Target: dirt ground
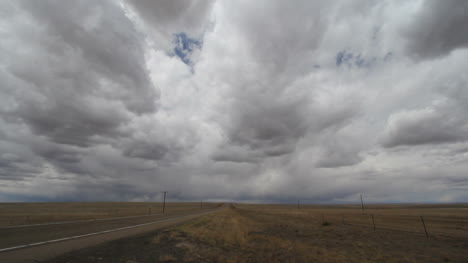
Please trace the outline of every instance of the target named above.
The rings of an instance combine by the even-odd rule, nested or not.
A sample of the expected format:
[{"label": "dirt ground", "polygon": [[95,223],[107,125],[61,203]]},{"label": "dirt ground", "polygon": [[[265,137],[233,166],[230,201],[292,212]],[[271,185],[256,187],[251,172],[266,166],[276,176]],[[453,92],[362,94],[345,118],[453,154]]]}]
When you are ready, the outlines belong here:
[{"label": "dirt ground", "polygon": [[300,217],[292,218],[286,214],[273,214],[256,210],[231,207],[218,213],[201,217],[179,226],[134,237],[114,241],[94,247],[68,253],[46,263],[83,262],[120,262],[131,263],[154,262],[326,262],[458,262],[468,263],[468,240],[464,238],[436,236],[427,238],[423,235],[399,231],[385,230],[375,231],[371,228],[338,224],[332,222],[318,223]]}]

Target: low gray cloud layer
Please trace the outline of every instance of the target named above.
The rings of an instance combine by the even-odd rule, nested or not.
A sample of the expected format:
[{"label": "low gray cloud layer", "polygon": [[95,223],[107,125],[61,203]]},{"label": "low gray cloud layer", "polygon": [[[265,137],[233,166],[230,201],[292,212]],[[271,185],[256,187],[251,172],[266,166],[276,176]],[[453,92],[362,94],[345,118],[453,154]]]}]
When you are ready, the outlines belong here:
[{"label": "low gray cloud layer", "polygon": [[173,200],[200,200],[284,201],[300,199],[319,202],[352,202],[363,192],[374,202],[467,201],[468,177],[461,172],[468,170],[468,78],[465,72],[468,67],[467,6],[465,1],[378,2],[365,0],[324,2],[297,1],[293,4],[280,1],[111,1],[22,1],[0,3],[0,191],[0,201],[31,200],[159,200],[161,191],[168,190]]},{"label": "low gray cloud layer", "polygon": [[417,12],[415,20],[411,22],[407,31],[408,45],[409,51],[420,57],[429,58],[446,55],[455,49],[468,47],[468,29],[466,25],[468,22],[468,17],[466,13],[468,9],[468,2],[461,0],[451,0],[445,1],[429,0],[423,2],[421,9]]}]

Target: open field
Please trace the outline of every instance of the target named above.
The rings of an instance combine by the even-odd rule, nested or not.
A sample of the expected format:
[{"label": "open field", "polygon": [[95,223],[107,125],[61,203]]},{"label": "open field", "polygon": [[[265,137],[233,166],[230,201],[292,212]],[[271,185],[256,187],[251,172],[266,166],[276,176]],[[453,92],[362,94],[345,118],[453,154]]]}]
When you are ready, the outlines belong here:
[{"label": "open field", "polygon": [[[104,244],[66,254],[52,260],[47,263],[78,262],[123,262],[127,263],[158,262],[336,262],[455,262],[468,263],[468,238],[456,236],[438,235],[427,237],[422,233],[385,229],[375,230],[371,227],[352,224],[344,225],[338,222],[329,222],[325,224],[320,220],[313,220],[309,217],[298,214],[292,206],[236,205],[213,214],[197,218],[182,225]],[[335,208],[314,206],[315,212],[341,215],[346,210],[356,212],[353,207]],[[436,215],[444,217],[447,207],[422,207],[420,212],[426,212],[425,216]],[[397,209],[393,214],[400,215],[410,208],[401,206],[390,209]],[[466,210],[462,206],[459,214],[454,211],[448,213],[463,216]],[[387,210],[388,216],[393,213]],[[445,211],[438,213],[437,209]]]},{"label": "open field", "polygon": [[260,211],[274,215],[278,215],[301,218],[314,222],[319,222],[326,221],[330,223],[368,227],[379,229],[387,229],[411,232],[416,233],[425,234],[423,219],[429,236],[438,235],[444,235],[464,237],[468,238],[468,204],[378,204],[366,205],[363,212],[360,205],[255,205],[249,205],[245,204],[236,206],[244,209]]},{"label": "open field", "polygon": [[[52,203],[0,203],[0,228],[5,227],[21,225],[38,224],[57,222],[98,219],[133,216],[157,214],[162,212],[163,203],[153,202],[56,202]],[[174,212],[196,210],[201,208],[199,202],[177,202],[179,203],[166,202],[165,212]],[[217,205],[212,203],[204,203],[202,207],[207,208]]]}]

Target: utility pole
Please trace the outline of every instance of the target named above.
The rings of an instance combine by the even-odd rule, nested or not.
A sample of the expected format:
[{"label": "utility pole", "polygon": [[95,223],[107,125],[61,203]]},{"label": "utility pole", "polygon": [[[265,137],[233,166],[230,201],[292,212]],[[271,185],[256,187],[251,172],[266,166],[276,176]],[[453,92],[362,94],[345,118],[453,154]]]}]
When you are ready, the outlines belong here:
[{"label": "utility pole", "polygon": [[362,213],[364,213],[364,206],[363,201],[362,194],[360,194],[361,203]]},{"label": "utility pole", "polygon": [[163,206],[162,213],[166,212],[165,211],[165,207],[166,195],[167,191],[162,192],[164,193],[164,197]]}]

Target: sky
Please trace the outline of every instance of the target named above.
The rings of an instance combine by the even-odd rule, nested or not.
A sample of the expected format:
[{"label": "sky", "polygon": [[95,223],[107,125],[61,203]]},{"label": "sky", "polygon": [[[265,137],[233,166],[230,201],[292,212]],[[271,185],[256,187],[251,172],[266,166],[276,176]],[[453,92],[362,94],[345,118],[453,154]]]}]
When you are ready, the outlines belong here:
[{"label": "sky", "polygon": [[162,191],[168,191],[168,201],[212,200],[216,201],[259,202],[359,203],[360,193],[369,202],[468,202],[468,0],[422,0],[252,1],[126,0],[110,1],[13,0],[0,2],[0,202],[29,201],[161,201]]}]

